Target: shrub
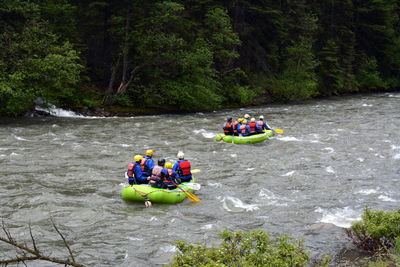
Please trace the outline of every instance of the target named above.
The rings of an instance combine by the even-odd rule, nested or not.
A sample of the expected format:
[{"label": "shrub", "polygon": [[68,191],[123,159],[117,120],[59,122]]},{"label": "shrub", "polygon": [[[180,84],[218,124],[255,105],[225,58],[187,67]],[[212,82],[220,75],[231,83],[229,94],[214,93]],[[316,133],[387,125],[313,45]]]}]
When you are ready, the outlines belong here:
[{"label": "shrub", "polygon": [[396,211],[384,211],[380,210],[372,211],[369,207],[365,207],[362,217],[362,221],[358,222],[352,224],[351,228],[346,230],[347,234],[356,246],[372,254],[381,253],[387,253],[392,249],[396,247],[396,239],[399,240],[400,236],[400,209]]},{"label": "shrub", "polygon": [[192,245],[180,240],[174,244],[178,247],[178,251],[174,258],[173,266],[227,266],[231,267],[252,266],[307,266],[310,262],[310,254],[304,248],[301,240],[295,240],[285,235],[280,236],[276,238],[271,237],[268,233],[260,230],[255,230],[248,232],[232,232],[228,230],[224,230],[220,235],[222,241],[219,247],[212,247],[210,248],[203,244]]}]

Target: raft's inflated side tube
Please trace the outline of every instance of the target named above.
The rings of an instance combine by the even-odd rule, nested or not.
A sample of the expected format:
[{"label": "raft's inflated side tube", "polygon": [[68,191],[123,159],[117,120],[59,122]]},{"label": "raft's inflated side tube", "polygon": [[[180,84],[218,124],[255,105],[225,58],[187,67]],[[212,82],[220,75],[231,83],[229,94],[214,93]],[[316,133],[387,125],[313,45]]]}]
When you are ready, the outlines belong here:
[{"label": "raft's inflated side tube", "polygon": [[258,143],[263,141],[274,135],[274,131],[270,130],[267,130],[263,133],[244,137],[242,136],[234,136],[222,134],[217,134],[216,137],[216,141],[221,142],[219,141],[223,141],[227,143],[232,143],[232,137],[233,139],[233,143],[238,144]]},{"label": "raft's inflated side tube", "polygon": [[[147,199],[154,203],[163,203],[174,204],[182,202],[185,198],[186,194],[178,188],[172,190],[156,188],[146,185],[131,185],[133,186],[128,186],[121,190],[121,195],[123,200],[144,202]],[[194,190],[185,185],[189,183],[183,183],[178,185],[184,190],[190,193],[194,193]]]}]

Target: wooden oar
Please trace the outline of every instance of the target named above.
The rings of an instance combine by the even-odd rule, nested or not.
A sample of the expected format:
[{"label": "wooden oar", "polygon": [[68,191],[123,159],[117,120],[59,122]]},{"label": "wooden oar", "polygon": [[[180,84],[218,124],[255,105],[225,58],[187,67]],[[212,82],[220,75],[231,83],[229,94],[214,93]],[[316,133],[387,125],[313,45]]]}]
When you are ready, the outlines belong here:
[{"label": "wooden oar", "polygon": [[202,200],[200,199],[196,196],[193,194],[186,191],[177,184],[173,182],[172,183],[176,186],[177,186],[180,190],[184,192],[188,199],[189,199],[194,202],[199,202]]}]

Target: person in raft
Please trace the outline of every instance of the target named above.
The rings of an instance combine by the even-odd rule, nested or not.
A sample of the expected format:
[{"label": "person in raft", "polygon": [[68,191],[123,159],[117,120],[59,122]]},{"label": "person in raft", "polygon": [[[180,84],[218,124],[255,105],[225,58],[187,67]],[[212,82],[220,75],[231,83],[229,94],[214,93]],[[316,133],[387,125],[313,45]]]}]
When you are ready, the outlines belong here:
[{"label": "person in raft", "polygon": [[149,180],[150,185],[153,187],[159,188],[163,188],[163,184],[165,179],[168,175],[168,171],[165,167],[164,169],[165,161],[165,159],[161,158],[163,159],[159,159],[157,164],[152,170],[151,176],[148,178]]},{"label": "person in raft", "polygon": [[245,114],[244,117],[244,118],[248,123],[250,120],[250,115],[249,114]]},{"label": "person in raft", "polygon": [[172,170],[173,164],[170,162],[166,162],[164,166],[166,168],[168,172],[168,176],[164,178],[163,184],[163,188],[166,188],[171,190],[177,188],[177,186],[176,185],[181,183],[181,181],[176,172]]},{"label": "person in raft", "polygon": [[230,118],[227,118],[227,120],[224,124],[223,129],[225,135],[233,135],[234,133],[234,129],[232,121],[232,117],[228,117]]},{"label": "person in raft", "polygon": [[243,120],[242,118],[238,118],[233,124],[234,132],[234,136],[239,136],[238,127],[241,123]]},{"label": "person in raft", "polygon": [[264,121],[264,117],[265,116],[261,115],[259,117],[259,121],[258,119],[257,123],[261,128],[263,130],[272,130],[272,128],[270,128],[268,124]]},{"label": "person in raft", "polygon": [[142,170],[143,176],[147,177],[150,176],[155,165],[153,160],[152,157],[154,152],[152,151],[154,150],[148,149],[150,150],[146,150],[145,155],[142,159],[140,163],[141,168]]},{"label": "person in raft", "polygon": [[250,132],[251,130],[248,124],[247,125],[247,120],[243,120],[239,131],[240,133],[243,137],[251,135],[250,134]]},{"label": "person in raft", "polygon": [[255,118],[251,118],[250,123],[248,125],[250,128],[250,135],[258,134],[263,132],[262,129],[262,127],[257,124]]},{"label": "person in raft", "polygon": [[143,176],[142,170],[140,165],[141,161],[143,158],[143,156],[139,155],[135,155],[134,158],[134,163],[129,163],[127,172],[128,182],[130,185],[137,184],[147,184],[148,182],[147,178]]},{"label": "person in raft", "polygon": [[180,151],[177,155],[178,160],[173,166],[172,170],[176,172],[181,180],[181,182],[187,182],[191,181],[192,177],[191,169],[191,165],[189,161],[184,159],[184,153]]}]

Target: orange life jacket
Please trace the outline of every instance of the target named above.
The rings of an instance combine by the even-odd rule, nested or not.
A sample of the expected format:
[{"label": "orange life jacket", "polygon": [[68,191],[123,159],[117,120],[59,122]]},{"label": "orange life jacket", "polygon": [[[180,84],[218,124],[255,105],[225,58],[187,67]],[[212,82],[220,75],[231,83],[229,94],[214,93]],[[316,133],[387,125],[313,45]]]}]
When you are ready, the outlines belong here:
[{"label": "orange life jacket", "polygon": [[140,161],[140,166],[143,172],[144,170],[145,172],[147,158],[142,158],[141,163]]},{"label": "orange life jacket", "polygon": [[233,129],[233,126],[231,122],[230,123],[226,122],[224,125],[223,129],[225,134],[230,134]]},{"label": "orange life jacket", "polygon": [[134,169],[136,165],[136,163],[129,163],[128,165],[128,169],[127,173],[128,177],[133,177],[134,175]]},{"label": "orange life jacket", "polygon": [[242,124],[240,128],[242,134],[245,133],[247,133],[247,129],[246,124]]}]

